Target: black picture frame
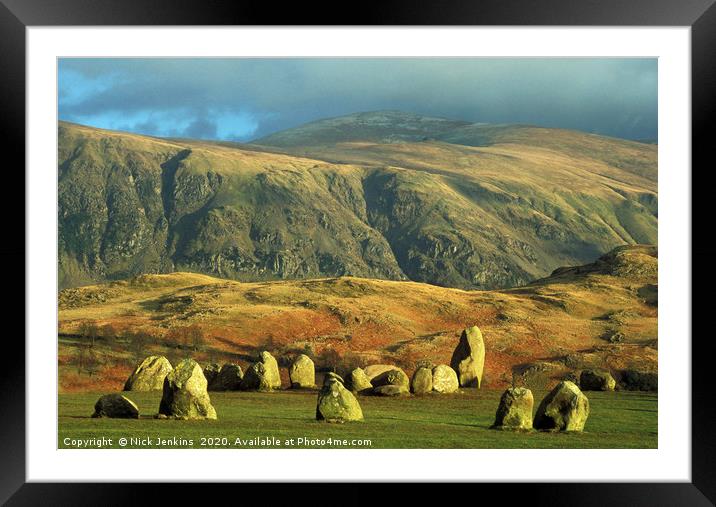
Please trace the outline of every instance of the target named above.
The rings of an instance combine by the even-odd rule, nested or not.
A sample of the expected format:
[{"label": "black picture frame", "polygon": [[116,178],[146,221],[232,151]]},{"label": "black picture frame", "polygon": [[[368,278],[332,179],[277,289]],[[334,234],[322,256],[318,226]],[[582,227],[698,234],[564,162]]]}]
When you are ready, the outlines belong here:
[{"label": "black picture frame", "polygon": [[[710,123],[714,117],[716,81],[716,8],[712,0],[509,0],[424,2],[384,0],[377,5],[338,9],[320,4],[288,3],[279,8],[271,2],[202,0],[0,0],[0,120],[5,168],[5,185],[26,189],[22,170],[25,163],[25,29],[32,26],[141,25],[442,25],[680,26],[691,27],[692,57],[692,168],[682,168],[686,177],[691,170],[693,233],[712,230],[712,212],[708,212],[712,176]],[[698,335],[692,331],[692,483],[596,484],[526,484],[509,486],[510,497],[540,504],[543,500],[555,505],[710,505],[716,502],[716,446],[714,436],[714,406],[711,370],[713,339],[710,334]],[[25,483],[25,351],[17,332],[5,350],[5,357],[0,392],[2,438],[0,446],[0,500],[11,505],[100,505],[140,503],[138,490],[119,484],[51,484]],[[24,223],[16,216],[25,192],[13,191],[14,199],[2,199],[4,217],[11,217],[7,239],[0,247],[0,260],[20,277],[18,266],[25,266]],[[706,241],[691,243],[692,265],[706,267],[716,252]],[[709,315],[710,300],[698,297],[692,286],[692,316]],[[156,486],[160,496],[172,491],[167,500],[181,496],[181,485]],[[480,485],[479,496],[504,493],[505,485]],[[699,271],[699,286],[713,286],[713,268]],[[357,485],[351,485],[343,498],[359,498]],[[283,486],[272,487],[272,494],[281,494]],[[415,485],[413,492],[421,495],[424,487]],[[16,305],[23,301],[14,291]],[[688,343],[689,337],[673,337]],[[18,278],[16,287],[25,286]],[[696,174],[700,185],[693,185]],[[9,184],[7,177],[17,179]]]}]

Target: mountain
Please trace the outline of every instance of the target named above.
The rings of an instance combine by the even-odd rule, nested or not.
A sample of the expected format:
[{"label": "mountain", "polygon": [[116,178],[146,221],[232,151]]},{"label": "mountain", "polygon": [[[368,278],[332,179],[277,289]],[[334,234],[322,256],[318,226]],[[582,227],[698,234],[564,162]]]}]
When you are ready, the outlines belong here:
[{"label": "mountain", "polygon": [[657,146],[571,131],[524,126],[485,125],[392,112],[374,112],[315,122],[246,144],[162,139],[59,123],[59,288],[133,277],[137,274],[188,271],[245,281],[343,276],[412,281],[465,289],[484,289],[517,286],[547,275],[558,266],[587,263],[618,245],[657,242]]},{"label": "mountain", "polygon": [[[116,333],[141,330],[151,337],[142,353],[176,354],[169,341],[170,332],[193,326],[202,330],[206,340],[204,350],[193,355],[199,361],[234,361],[246,365],[257,350],[269,348],[280,360],[304,351],[319,359],[326,349],[337,351],[342,359],[341,369],[360,364],[381,363],[398,364],[410,371],[422,360],[448,364],[462,328],[476,323],[483,330],[486,346],[485,384],[491,388],[510,384],[514,374],[559,377],[583,368],[608,368],[615,372],[627,369],[656,372],[658,351],[657,332],[658,308],[658,251],[652,246],[622,246],[587,265],[558,269],[550,276],[523,287],[496,291],[468,291],[425,284],[349,277],[244,283],[191,273],[140,276],[112,283],[62,290],[59,295],[59,331],[69,339],[80,331],[84,322],[110,327]],[[120,361],[107,362],[108,373],[120,387],[134,365],[130,359],[121,371],[109,371]],[[69,373],[74,351],[61,341],[61,366]],[[107,353],[129,355],[121,340],[109,341]],[[102,375],[88,378],[94,390]],[[621,340],[610,340],[618,332]]]},{"label": "mountain", "polygon": [[381,143],[402,142],[415,142],[447,134],[455,130],[472,124],[468,122],[441,118],[428,117],[397,111],[378,111],[358,113],[340,117],[318,120],[296,128],[282,131],[257,140],[255,144],[284,147],[299,147],[320,144],[333,144],[341,142],[362,141]]}]

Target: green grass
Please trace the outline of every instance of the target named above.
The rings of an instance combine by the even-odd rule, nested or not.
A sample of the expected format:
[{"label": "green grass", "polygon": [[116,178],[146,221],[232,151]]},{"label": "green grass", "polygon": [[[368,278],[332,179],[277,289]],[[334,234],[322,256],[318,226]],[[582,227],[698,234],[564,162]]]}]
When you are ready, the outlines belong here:
[{"label": "green grass", "polygon": [[[657,433],[657,395],[653,393],[619,392],[587,392],[591,405],[591,413],[583,433],[547,433],[541,432],[519,433],[490,430],[501,392],[496,390],[468,390],[454,395],[437,395],[403,398],[359,397],[366,421],[358,423],[332,424],[315,421],[316,393],[283,391],[270,393],[226,392],[209,394],[219,416],[217,421],[183,421],[154,419],[161,397],[160,393],[125,393],[140,406],[140,420],[94,419],[89,417],[99,393],[59,394],[59,448],[74,447],[64,443],[65,438],[77,439],[112,438],[111,447],[119,447],[118,438],[182,438],[192,443],[163,446],[169,448],[202,448],[202,438],[227,438],[226,443],[219,440],[218,447],[235,448],[255,447],[388,448],[656,448],[658,444]],[[235,445],[237,437],[243,440],[259,438],[294,439],[294,445]],[[333,440],[325,445],[299,444],[297,438]],[[353,439],[370,440],[369,445],[350,445]],[[335,439],[348,441],[348,445],[335,445]],[[535,400],[540,400],[545,393],[535,393]],[[127,445],[128,448],[144,448],[144,445]]]}]

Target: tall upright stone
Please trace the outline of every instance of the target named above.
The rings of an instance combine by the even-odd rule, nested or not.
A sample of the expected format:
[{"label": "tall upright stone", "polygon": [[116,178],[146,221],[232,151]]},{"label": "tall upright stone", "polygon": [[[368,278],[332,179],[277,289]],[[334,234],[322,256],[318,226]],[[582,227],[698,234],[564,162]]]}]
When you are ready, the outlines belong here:
[{"label": "tall upright stone", "polygon": [[316,420],[337,423],[342,423],[350,421],[358,421],[363,420],[363,413],[357,399],[352,392],[345,388],[339,376],[330,374],[325,377],[323,386],[318,395],[316,411]]},{"label": "tall upright stone", "polygon": [[207,381],[199,364],[191,359],[183,359],[173,371],[168,374],[164,381],[163,394],[159,409],[159,417],[164,418],[187,419],[217,419],[217,414],[211,403],[207,390]]},{"label": "tall upright stone", "polygon": [[567,381],[561,381],[551,392],[547,394],[540,404],[535,415],[534,428],[542,430],[555,431],[582,431],[590,412],[589,400],[573,382]]},{"label": "tall upright stone", "polygon": [[147,391],[160,390],[163,388],[164,380],[173,369],[171,363],[163,356],[152,355],[147,357],[141,362],[136,367],[125,383],[124,391]]},{"label": "tall upright stone", "polygon": [[459,383],[461,387],[481,387],[485,357],[485,347],[483,337],[481,331],[476,325],[463,330],[456,348],[453,353],[450,365],[457,373]]},{"label": "tall upright stone", "polygon": [[359,393],[366,393],[372,390],[373,387],[368,376],[362,368],[356,368],[351,371],[348,377],[348,385],[352,391]]},{"label": "tall upright stone", "polygon": [[315,368],[314,363],[306,354],[299,354],[289,368],[289,376],[291,387],[295,389],[306,388],[315,388]]},{"label": "tall upright stone", "polygon": [[249,367],[244,375],[240,388],[247,390],[256,390],[267,391],[279,388],[281,387],[281,380],[277,361],[268,351],[262,351],[260,355],[260,360]]},{"label": "tall upright stone", "polygon": [[510,387],[502,394],[496,414],[495,421],[492,427],[496,429],[525,430],[532,429],[533,419],[532,415],[534,402],[532,393],[529,389],[521,387]]},{"label": "tall upright stone", "polygon": [[[239,389],[243,378],[243,372],[240,366],[234,363],[227,363],[222,366],[217,374],[216,374],[210,382],[207,377],[209,391],[234,391]],[[206,368],[204,371],[206,377]]]}]

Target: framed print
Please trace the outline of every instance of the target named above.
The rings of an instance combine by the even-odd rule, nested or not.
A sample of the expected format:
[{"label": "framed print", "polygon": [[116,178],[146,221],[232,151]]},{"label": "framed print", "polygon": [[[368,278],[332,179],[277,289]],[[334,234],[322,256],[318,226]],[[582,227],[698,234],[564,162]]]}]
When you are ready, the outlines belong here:
[{"label": "framed print", "polygon": [[693,187],[694,167],[705,164],[714,75],[714,9],[709,2],[610,4],[554,2],[408,7],[395,3],[357,13],[350,25],[287,11],[274,17],[253,5],[131,4],[32,1],[3,6],[3,124],[7,148],[25,168],[25,224],[26,250],[9,245],[4,251],[9,273],[25,264],[25,349],[14,351],[7,372],[3,498],[20,506],[48,494],[102,504],[116,490],[82,482],[530,482],[514,494],[538,501],[560,491],[563,505],[572,505],[588,491],[593,501],[660,505],[713,502],[713,418],[705,366],[709,344],[693,330],[692,314],[706,313],[706,298],[691,296],[694,256],[711,251],[692,247],[692,231],[709,230],[704,213],[692,213],[692,203],[708,204],[706,181]]}]

